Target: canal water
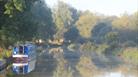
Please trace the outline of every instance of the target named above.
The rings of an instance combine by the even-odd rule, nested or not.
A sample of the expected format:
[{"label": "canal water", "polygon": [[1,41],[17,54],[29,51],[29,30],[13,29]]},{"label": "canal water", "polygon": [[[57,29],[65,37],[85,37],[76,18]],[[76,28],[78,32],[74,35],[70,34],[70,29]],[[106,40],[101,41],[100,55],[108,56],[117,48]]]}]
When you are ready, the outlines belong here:
[{"label": "canal water", "polygon": [[[138,66],[136,65],[134,65],[122,63],[120,59],[116,57],[111,56],[99,55],[95,53],[89,54],[92,56],[82,56],[82,54],[78,51],[70,51],[65,48],[57,47],[59,48],[52,48],[46,49],[42,51],[37,53],[37,58],[28,62],[30,72],[27,74],[14,74],[11,68],[10,67],[0,72],[0,77],[138,77]],[[11,66],[12,68],[12,65]]]}]

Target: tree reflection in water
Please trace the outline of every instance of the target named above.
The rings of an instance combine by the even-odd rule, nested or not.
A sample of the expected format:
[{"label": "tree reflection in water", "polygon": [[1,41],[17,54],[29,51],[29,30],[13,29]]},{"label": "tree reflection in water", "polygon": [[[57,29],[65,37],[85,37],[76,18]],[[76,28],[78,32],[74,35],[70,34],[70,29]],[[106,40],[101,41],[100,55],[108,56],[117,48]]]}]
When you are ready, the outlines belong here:
[{"label": "tree reflection in water", "polygon": [[[46,50],[41,57],[40,55],[40,59],[37,61],[41,63],[38,63],[36,68],[35,69],[35,70],[28,74],[23,76],[16,76],[11,73],[13,72],[9,70],[5,73],[7,73],[7,75],[1,77],[39,77],[37,76],[44,77],[138,77],[138,67],[130,65],[124,64],[120,64],[119,66],[108,68],[102,68],[96,65],[93,60],[93,57],[88,55],[87,56],[82,54],[79,58],[74,57],[73,59],[72,57],[74,53],[70,51],[65,51],[60,47],[56,48],[52,48],[48,50],[50,52],[46,52]],[[48,58],[49,55],[53,55],[51,56],[55,59]],[[70,57],[66,57],[65,59],[65,55],[71,55],[71,59]],[[56,65],[52,65],[53,61],[55,64]],[[79,52],[77,50],[73,52]],[[71,52],[73,54],[67,54]],[[108,66],[110,67],[111,66],[107,64],[107,66]],[[43,65],[43,67],[40,66]],[[80,60],[75,60],[78,59]],[[49,69],[52,68],[54,69]],[[44,70],[47,69],[49,70]],[[77,72],[77,76],[76,74]],[[43,61],[40,61],[41,60]],[[45,61],[47,62],[44,62]],[[39,68],[40,67],[42,68]],[[37,75],[38,74],[40,75]]]},{"label": "tree reflection in water", "polygon": [[77,70],[78,70],[82,77],[93,77],[94,75],[99,73],[98,70],[94,64],[92,63],[91,58],[91,57],[86,56],[82,56],[81,55],[80,60],[76,66]]},{"label": "tree reflection in water", "polygon": [[53,77],[73,77],[73,72],[71,68],[68,64],[66,60],[63,58],[59,61],[57,61],[57,66],[54,72],[53,73]]},{"label": "tree reflection in water", "polygon": [[53,48],[49,50],[49,53],[54,55],[52,56],[56,59],[57,63],[57,66],[53,73],[53,77],[73,77],[73,72],[70,66],[69,65],[68,61],[64,59],[63,51],[64,50],[60,47],[56,48]]},{"label": "tree reflection in water", "polygon": [[[138,76],[137,71],[138,73],[137,66],[136,69],[133,65],[132,67],[134,68],[131,68],[131,66],[127,67],[129,65],[122,64],[118,66],[114,67],[111,66],[111,68],[108,68],[104,67],[106,68],[101,68],[95,65],[95,63],[93,61],[92,57],[87,55],[88,56],[84,55],[81,55],[79,60],[77,64],[75,65],[75,69],[71,67],[73,66],[70,64],[74,64],[69,62],[71,61],[68,61],[68,60],[64,58],[64,54],[62,53],[67,53],[62,50],[64,49],[58,48],[60,49],[55,49],[55,48],[51,50],[50,53],[52,53],[55,58],[56,58],[57,62],[57,66],[53,73],[53,77],[72,77],[76,77],[76,76],[74,76],[74,73],[78,73],[77,72],[81,75],[78,76],[77,77],[137,77]],[[110,65],[108,66],[110,67]],[[57,51],[54,51],[55,50]]]}]

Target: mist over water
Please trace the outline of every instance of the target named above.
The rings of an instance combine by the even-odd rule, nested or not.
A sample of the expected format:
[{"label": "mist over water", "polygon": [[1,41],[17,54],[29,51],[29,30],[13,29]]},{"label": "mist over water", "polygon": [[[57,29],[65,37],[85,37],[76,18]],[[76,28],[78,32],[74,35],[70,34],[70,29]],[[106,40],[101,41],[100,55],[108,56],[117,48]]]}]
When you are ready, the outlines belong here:
[{"label": "mist over water", "polygon": [[[80,11],[63,1],[58,1],[56,5],[52,8],[46,5],[45,0],[25,0],[26,7],[21,13],[17,11],[19,7],[14,9],[15,13],[12,18],[7,18],[7,16],[1,12],[0,13],[0,69],[3,68],[2,64],[6,63],[7,67],[0,72],[0,77],[138,77],[138,48],[137,40],[138,42],[137,34],[138,28],[137,24],[137,20],[138,12],[130,15],[128,14],[124,14],[120,17],[116,16],[107,16],[100,14],[96,14],[88,10],[86,11]],[[26,43],[33,43],[36,47],[36,51],[35,55],[38,55],[32,59],[24,57],[21,57],[14,60],[12,56],[12,48],[17,43],[21,44]],[[0,1],[0,11],[3,11],[5,6],[4,0]],[[22,74],[16,74],[12,68],[17,69],[21,72],[25,72]],[[20,63],[20,68],[14,67],[14,61]],[[24,66],[28,66],[27,68],[28,72],[26,72]],[[24,52],[19,53],[24,55]],[[8,48],[9,45],[11,48]],[[11,9],[14,14],[12,9]]]},{"label": "mist over water", "polygon": [[[38,54],[37,56],[35,68],[33,68],[33,71],[28,74],[22,75],[17,75],[16,77],[35,77],[51,77],[60,76],[64,76],[68,75],[70,77],[86,77],[84,76],[91,77],[137,77],[138,75],[137,73],[138,71],[136,66],[132,66],[127,64],[120,64],[120,63],[117,65],[106,63],[105,59],[99,59],[102,61],[98,61],[98,58],[99,57],[95,57],[95,58],[97,61],[97,62],[92,60],[93,57],[81,56],[79,51],[77,50],[75,50],[75,52],[70,51],[63,47],[55,47],[57,48],[52,48],[44,49],[43,52],[38,52]],[[106,66],[104,67],[103,68],[103,63]],[[31,66],[35,64],[35,63],[32,63]],[[115,57],[110,57],[113,58]],[[30,69],[32,69],[31,67]]]}]

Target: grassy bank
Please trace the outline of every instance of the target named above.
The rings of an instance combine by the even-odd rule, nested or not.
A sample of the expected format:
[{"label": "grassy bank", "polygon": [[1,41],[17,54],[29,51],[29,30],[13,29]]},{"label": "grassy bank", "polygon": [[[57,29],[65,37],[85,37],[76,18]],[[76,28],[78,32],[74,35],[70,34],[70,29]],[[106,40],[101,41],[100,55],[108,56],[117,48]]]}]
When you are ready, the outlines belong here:
[{"label": "grassy bank", "polygon": [[12,54],[12,50],[4,49],[0,48],[0,59],[7,58],[11,56]]}]

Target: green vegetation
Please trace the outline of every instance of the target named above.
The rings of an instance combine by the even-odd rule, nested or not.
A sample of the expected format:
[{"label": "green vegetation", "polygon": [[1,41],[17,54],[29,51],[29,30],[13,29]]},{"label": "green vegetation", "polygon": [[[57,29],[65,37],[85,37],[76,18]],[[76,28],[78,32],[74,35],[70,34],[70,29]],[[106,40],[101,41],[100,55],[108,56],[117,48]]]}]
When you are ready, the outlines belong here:
[{"label": "green vegetation", "polygon": [[8,70],[6,74],[6,77],[15,77],[15,75],[12,70]]},{"label": "green vegetation", "polygon": [[56,28],[56,32],[54,36],[56,38],[63,38],[65,32],[67,32],[69,28],[71,28],[73,26],[73,22],[74,18],[72,15],[74,11],[74,10],[75,9],[61,1],[58,1],[58,3],[53,10],[53,20],[55,24]]},{"label": "green vegetation", "polygon": [[25,1],[23,0],[8,0],[10,1],[6,0],[2,0],[0,1],[5,3],[5,5],[4,6],[6,10],[4,12],[4,14],[6,14],[10,16],[8,17],[12,17],[15,12],[15,11],[19,11],[22,12],[25,7]]},{"label": "green vegetation", "polygon": [[[66,38],[68,42],[68,40],[72,40],[76,43],[85,42],[91,41],[97,44],[103,44],[106,40],[106,43],[110,44],[112,42],[117,41],[121,42],[132,41],[136,42],[137,40],[136,35],[138,27],[137,24],[138,24],[137,20],[138,12],[135,12],[135,13],[131,15],[125,14],[119,17],[101,16],[95,14],[89,11],[79,11],[71,6],[61,1],[58,1],[58,4],[54,7],[56,8],[50,8],[45,4],[44,0],[1,0],[0,3],[0,45],[2,48],[6,48],[10,45],[12,45],[19,41],[24,41],[22,42],[29,41],[35,41],[35,40],[40,38],[44,40],[55,38]],[[12,15],[12,17],[11,18],[8,16]]]},{"label": "green vegetation", "polygon": [[0,59],[3,59],[4,57],[7,58],[11,57],[12,53],[12,52],[13,51],[4,49],[0,51]]},{"label": "green vegetation", "polygon": [[138,24],[137,20],[138,20],[137,16],[138,18],[138,12],[137,12],[132,15],[125,14],[123,15],[119,18],[113,20],[112,23],[113,27],[119,29],[124,29],[137,30],[138,28],[137,24]]},{"label": "green vegetation", "polygon": [[125,48],[122,52],[121,54],[123,58],[126,62],[131,63],[137,65],[138,65],[138,48],[134,47],[127,47],[129,48]]},{"label": "green vegetation", "polygon": [[79,31],[80,35],[85,38],[90,38],[91,36],[91,32],[97,22],[97,16],[96,16],[90,12],[88,11],[86,11],[82,13],[79,18],[77,22],[76,21],[76,26]]},{"label": "green vegetation", "polygon": [[[35,39],[39,39],[40,38],[46,40],[46,39],[51,37],[54,32],[54,25],[52,19],[52,13],[50,9],[46,6],[43,0],[4,0],[0,1],[0,47],[4,48],[8,48],[9,45],[14,45],[16,42],[35,41]],[[8,15],[3,12],[5,12],[9,9],[12,7],[17,7],[9,11],[15,11],[12,14],[8,13]],[[11,18],[8,16],[12,15],[12,17]],[[17,11],[20,10],[22,10],[22,13],[21,11]],[[41,14],[39,13],[37,12],[41,12]],[[17,10],[13,10],[16,9],[18,9]],[[7,10],[5,10],[6,8]],[[10,4],[12,5],[9,5]],[[46,7],[43,7],[44,6]],[[43,10],[44,9],[46,10]]]},{"label": "green vegetation", "polygon": [[109,43],[113,43],[118,42],[118,33],[116,32],[108,32],[105,36],[105,40]]},{"label": "green vegetation", "polygon": [[[91,52],[95,52],[99,54],[109,54],[109,52],[111,56],[115,54],[115,53],[119,53],[123,56],[124,60],[129,61],[129,62],[134,64],[138,64],[138,60],[137,62],[138,56],[138,49],[136,48],[138,45],[138,39],[137,35],[138,31],[138,12],[134,12],[136,13],[130,15],[126,14],[123,14],[123,15],[119,17],[115,16],[108,16],[98,15],[93,13],[89,11],[80,11],[65,3],[61,1],[59,1],[57,5],[53,8],[49,8],[45,3],[44,0],[0,0],[0,49],[2,48],[4,50],[0,50],[0,54],[0,58],[6,57],[10,57],[11,53],[11,51],[7,51],[8,47],[12,46],[18,42],[24,42],[29,41],[33,42],[39,39],[41,39],[47,42],[48,39],[59,39],[63,38],[65,40],[64,41],[63,45],[67,45],[68,41],[69,41],[73,44],[71,44],[67,47],[72,50],[75,49],[79,48],[80,51],[86,56],[90,55]],[[67,76],[71,77],[72,75],[71,69],[70,66],[66,72],[63,67],[62,69],[59,62],[59,67],[58,65],[55,73],[55,77],[62,76],[60,71],[63,71],[64,73],[63,77]],[[83,65],[83,61],[87,61],[92,65],[89,57],[82,57],[84,58],[80,58],[80,62],[77,67],[77,68],[80,72],[84,77],[89,77],[87,76],[83,75],[85,68]],[[55,57],[63,57],[64,52],[57,49],[55,53],[57,56]],[[119,51],[123,49],[124,48],[126,48],[122,51]],[[88,72],[91,73],[91,69],[90,71],[86,71]],[[128,48],[128,47],[132,47],[133,48]],[[81,65],[84,67],[81,68]],[[58,53],[61,55],[56,54]]]}]

